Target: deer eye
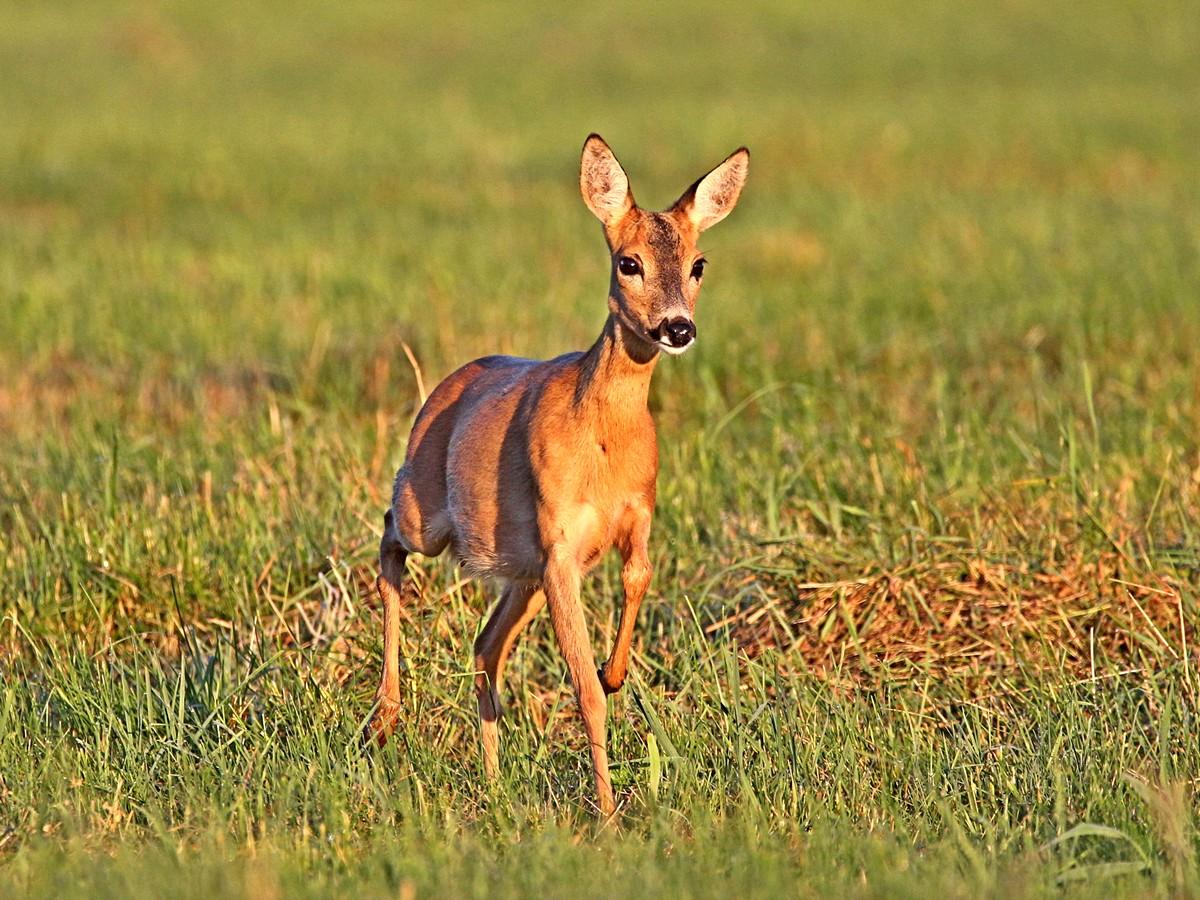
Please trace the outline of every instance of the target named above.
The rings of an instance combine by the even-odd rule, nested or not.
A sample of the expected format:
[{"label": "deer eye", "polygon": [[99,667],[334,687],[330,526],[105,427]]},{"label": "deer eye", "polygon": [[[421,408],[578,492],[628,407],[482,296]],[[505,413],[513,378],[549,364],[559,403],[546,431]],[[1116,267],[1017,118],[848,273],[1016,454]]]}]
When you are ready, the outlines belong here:
[{"label": "deer eye", "polygon": [[622,275],[629,276],[641,275],[642,271],[640,263],[634,257],[624,256],[618,260],[618,270]]},{"label": "deer eye", "polygon": [[691,271],[691,278],[698,281],[703,277],[706,264],[706,260],[700,259],[694,262]]}]

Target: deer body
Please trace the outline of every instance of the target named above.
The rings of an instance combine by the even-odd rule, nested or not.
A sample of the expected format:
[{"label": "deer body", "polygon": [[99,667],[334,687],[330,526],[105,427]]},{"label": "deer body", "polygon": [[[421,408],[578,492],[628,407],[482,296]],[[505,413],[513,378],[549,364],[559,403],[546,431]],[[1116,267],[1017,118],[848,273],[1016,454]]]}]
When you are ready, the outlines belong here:
[{"label": "deer body", "polygon": [[[615,809],[605,750],[606,694],[619,689],[624,680],[635,618],[651,577],[648,543],[657,479],[657,436],[647,405],[650,380],[661,351],[682,352],[695,338],[693,312],[704,265],[694,245],[699,231],[723,217],[737,200],[749,158],[743,148],[691,187],[667,213],[648,213],[635,207],[624,171],[603,141],[593,134],[585,145],[580,184],[587,204],[602,221],[613,258],[608,317],[600,337],[590,349],[545,361],[490,356],[465,365],[436,386],[416,419],[385,522],[377,587],[384,606],[384,669],[368,734],[383,742],[394,728],[399,714],[398,628],[407,554],[436,556],[448,547],[472,575],[500,579],[506,587],[476,642],[476,677],[485,768],[493,776],[498,766],[499,681],[504,664],[518,633],[546,604],[569,670],[589,738],[598,802],[603,815]],[[579,595],[581,578],[614,546],[622,553],[625,598],[617,637],[605,667],[596,670]]]},{"label": "deer body", "polygon": [[654,426],[645,403],[654,360],[639,364],[623,358],[607,326],[605,334],[588,353],[573,353],[545,362],[493,356],[467,364],[443,381],[429,398],[414,425],[405,464],[397,475],[393,500],[400,540],[409,551],[435,556],[448,545],[463,567],[474,576],[519,581],[541,581],[549,547],[566,535],[574,535],[581,565],[590,568],[614,543],[616,530],[630,508],[653,508],[657,458]]}]

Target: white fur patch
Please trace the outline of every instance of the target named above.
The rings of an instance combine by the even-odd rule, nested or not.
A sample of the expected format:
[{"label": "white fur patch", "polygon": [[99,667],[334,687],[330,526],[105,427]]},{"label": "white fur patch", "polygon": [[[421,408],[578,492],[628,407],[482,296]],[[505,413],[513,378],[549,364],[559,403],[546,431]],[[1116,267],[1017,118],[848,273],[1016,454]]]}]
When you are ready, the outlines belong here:
[{"label": "white fur patch", "polygon": [[694,337],[689,343],[681,347],[676,347],[664,341],[659,341],[655,342],[659,349],[671,355],[681,355],[694,346],[697,340]]}]

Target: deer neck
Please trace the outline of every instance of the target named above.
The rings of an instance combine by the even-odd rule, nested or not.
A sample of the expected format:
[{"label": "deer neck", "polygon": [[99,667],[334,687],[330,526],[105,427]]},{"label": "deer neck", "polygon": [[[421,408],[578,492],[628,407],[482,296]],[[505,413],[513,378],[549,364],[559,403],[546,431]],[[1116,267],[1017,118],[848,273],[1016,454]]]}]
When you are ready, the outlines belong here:
[{"label": "deer neck", "polygon": [[624,422],[639,421],[646,415],[650,381],[659,356],[658,350],[622,324],[615,314],[610,314],[599,338],[581,359],[581,374],[576,392],[576,406],[584,413],[599,420],[597,424],[617,425]]}]

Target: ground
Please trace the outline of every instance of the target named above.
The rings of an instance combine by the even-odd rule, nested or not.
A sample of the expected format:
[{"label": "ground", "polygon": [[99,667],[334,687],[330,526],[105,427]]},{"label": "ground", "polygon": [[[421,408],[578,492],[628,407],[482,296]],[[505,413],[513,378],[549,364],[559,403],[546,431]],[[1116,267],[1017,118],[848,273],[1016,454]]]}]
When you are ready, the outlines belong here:
[{"label": "ground", "polygon": [[[714,3],[421,7],[304,3],[6,3],[0,35],[0,724],[0,895],[777,896],[1183,895],[1195,891],[1200,540],[1200,21],[1189,3]],[[380,613],[369,590],[383,511],[420,393],[465,360],[496,352],[545,357],[588,346],[602,326],[608,271],[600,231],[577,194],[578,148],[591,130],[612,143],[642,204],[660,207],[741,143],[754,154],[742,205],[703,240],[710,261],[693,352],[661,363],[652,393],[662,464],[652,554],[655,570],[625,691],[611,699],[611,746],[622,814],[605,828],[594,824],[587,756],[550,629],[537,622],[510,667],[500,783],[480,782],[469,646],[494,589],[464,580],[446,559],[416,564],[425,600],[405,625],[405,720],[389,749],[363,754],[357,739],[378,676]],[[615,631],[619,571],[613,560],[585,588],[598,654]]]}]

